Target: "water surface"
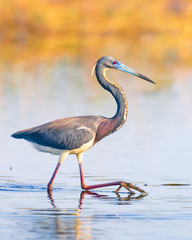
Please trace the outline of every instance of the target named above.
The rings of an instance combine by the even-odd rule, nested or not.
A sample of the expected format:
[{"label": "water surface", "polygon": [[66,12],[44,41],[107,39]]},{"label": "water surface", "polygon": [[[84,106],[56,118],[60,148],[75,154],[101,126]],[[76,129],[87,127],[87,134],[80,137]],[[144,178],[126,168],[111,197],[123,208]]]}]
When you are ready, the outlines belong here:
[{"label": "water surface", "polygon": [[[26,141],[9,138],[13,132],[21,129],[38,125],[59,118],[78,115],[98,114],[110,117],[116,112],[115,100],[97,84],[95,79],[90,80],[90,73],[86,67],[70,64],[63,61],[54,64],[41,64],[26,68],[18,65],[5,67],[1,77],[0,92],[0,191],[1,196],[0,215],[0,230],[2,239],[146,239],[191,239],[192,211],[192,177],[191,172],[192,164],[191,160],[192,154],[191,144],[192,138],[192,75],[189,71],[185,74],[176,73],[168,84],[158,83],[164,87],[153,86],[141,80],[119,72],[109,73],[110,79],[114,80],[118,77],[118,82],[125,90],[128,100],[128,120],[118,132],[104,139],[84,154],[84,172],[86,184],[93,184],[111,181],[124,180],[137,185],[147,191],[148,195],[144,197],[137,193],[131,197],[123,188],[119,195],[115,195],[115,186],[90,192],[82,192],[80,188],[79,170],[75,156],[69,156],[63,163],[55,180],[51,199],[47,194],[46,187],[59,157],[48,154],[38,152]],[[78,71],[73,71],[74,67]]]}]

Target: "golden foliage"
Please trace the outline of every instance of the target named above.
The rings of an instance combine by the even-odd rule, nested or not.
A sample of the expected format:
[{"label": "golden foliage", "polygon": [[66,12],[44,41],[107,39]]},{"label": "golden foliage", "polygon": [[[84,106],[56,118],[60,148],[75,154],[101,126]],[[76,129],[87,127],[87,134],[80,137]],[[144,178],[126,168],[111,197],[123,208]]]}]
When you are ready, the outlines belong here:
[{"label": "golden foliage", "polygon": [[0,50],[4,60],[9,59],[13,60],[40,57],[44,58],[57,57],[63,55],[68,55],[78,57],[96,57],[107,54],[116,56],[125,55],[133,55],[137,58],[147,59],[149,61],[156,61],[160,63],[175,63],[182,62],[188,64],[192,63],[191,53],[192,49],[192,4],[190,0],[158,0],[154,1],[146,0],[131,0],[127,1],[121,0],[105,0],[101,1],[87,0],[40,0],[36,1],[32,0],[0,0]]}]

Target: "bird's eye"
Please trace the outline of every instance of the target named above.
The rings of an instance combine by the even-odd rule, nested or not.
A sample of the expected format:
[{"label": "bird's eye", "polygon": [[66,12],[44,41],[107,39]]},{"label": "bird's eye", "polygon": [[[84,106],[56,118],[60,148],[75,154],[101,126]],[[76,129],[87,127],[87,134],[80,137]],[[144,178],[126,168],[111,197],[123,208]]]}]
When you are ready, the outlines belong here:
[{"label": "bird's eye", "polygon": [[113,61],[114,66],[117,62],[115,61]]}]

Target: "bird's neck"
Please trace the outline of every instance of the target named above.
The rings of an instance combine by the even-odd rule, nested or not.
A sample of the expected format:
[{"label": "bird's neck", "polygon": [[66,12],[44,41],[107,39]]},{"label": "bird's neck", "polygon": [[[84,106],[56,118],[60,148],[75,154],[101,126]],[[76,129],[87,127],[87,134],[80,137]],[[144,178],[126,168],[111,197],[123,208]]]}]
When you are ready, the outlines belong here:
[{"label": "bird's neck", "polygon": [[126,121],[127,117],[128,108],[127,107],[127,100],[125,94],[123,90],[118,84],[114,83],[107,79],[106,74],[107,69],[105,66],[97,64],[96,67],[95,71],[98,82],[100,83],[102,87],[112,94],[116,101],[117,105],[117,111],[115,115],[109,120],[116,122],[114,129],[111,132],[111,133],[118,130],[124,123]]}]

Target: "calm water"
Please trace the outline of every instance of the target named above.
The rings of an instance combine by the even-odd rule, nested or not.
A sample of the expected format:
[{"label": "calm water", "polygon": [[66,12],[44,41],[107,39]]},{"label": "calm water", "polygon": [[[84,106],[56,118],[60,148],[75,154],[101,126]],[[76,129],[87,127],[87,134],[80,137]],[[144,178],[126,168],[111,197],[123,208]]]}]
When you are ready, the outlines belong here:
[{"label": "calm water", "polygon": [[103,115],[109,117],[113,115],[116,109],[115,102],[109,94],[100,88],[95,79],[90,80],[90,69],[63,62],[58,62],[54,64],[41,64],[26,68],[19,66],[6,66],[2,72],[0,83],[0,191],[1,198],[0,213],[0,229],[1,239],[136,239],[192,239],[192,176],[191,172],[192,166],[192,73],[176,73],[168,83],[163,83],[164,79],[156,86],[122,73],[110,72],[109,76],[111,80],[119,79],[118,83],[124,88],[128,99],[129,107],[128,120],[118,132],[104,139],[84,154],[84,168],[85,180],[87,184],[101,183],[109,181],[124,180],[136,184],[148,192],[148,196],[142,197],[137,193],[131,198],[123,188],[120,195],[116,195],[113,187],[90,192],[81,192],[78,166],[75,156],[69,156],[63,163],[55,180],[53,194],[51,199],[47,196],[46,187],[56,165],[58,157],[48,154],[38,152],[27,142],[10,138],[11,134],[15,131],[67,116],[94,114]]}]

